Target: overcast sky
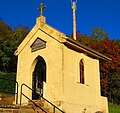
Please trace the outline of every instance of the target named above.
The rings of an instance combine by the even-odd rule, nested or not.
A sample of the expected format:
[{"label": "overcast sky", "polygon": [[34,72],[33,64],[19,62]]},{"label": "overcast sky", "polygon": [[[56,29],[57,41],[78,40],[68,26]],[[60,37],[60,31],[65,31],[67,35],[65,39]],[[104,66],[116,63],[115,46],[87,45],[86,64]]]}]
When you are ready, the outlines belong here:
[{"label": "overcast sky", "polygon": [[[35,25],[36,19],[39,15],[39,11],[37,11],[37,9],[40,5],[40,3],[44,3],[46,6],[46,8],[44,10],[44,16],[46,16],[47,23],[52,26],[64,33],[67,34],[72,34],[72,13],[70,0],[0,0],[0,16],[4,22],[5,22],[11,26],[13,28],[14,26],[21,25],[25,25],[29,27],[30,29]],[[77,30],[79,30],[82,34],[86,34],[90,35],[91,33],[91,28],[94,27],[103,27],[105,32],[110,34],[110,38],[119,38],[120,40],[120,0],[78,0],[77,5],[77,13],[76,11],[77,17]]]}]

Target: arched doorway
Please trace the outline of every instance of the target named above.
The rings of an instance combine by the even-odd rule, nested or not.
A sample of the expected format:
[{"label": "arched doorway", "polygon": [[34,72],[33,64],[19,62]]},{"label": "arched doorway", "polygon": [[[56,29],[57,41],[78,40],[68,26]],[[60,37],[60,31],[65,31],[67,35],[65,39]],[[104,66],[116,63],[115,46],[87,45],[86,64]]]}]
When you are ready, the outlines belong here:
[{"label": "arched doorway", "polygon": [[37,58],[37,62],[35,66],[35,68],[33,72],[32,81],[32,90],[33,88],[32,97],[33,100],[39,99],[39,95],[43,95],[43,87],[44,89],[43,83],[46,82],[46,65],[45,61],[42,57],[38,56]]}]

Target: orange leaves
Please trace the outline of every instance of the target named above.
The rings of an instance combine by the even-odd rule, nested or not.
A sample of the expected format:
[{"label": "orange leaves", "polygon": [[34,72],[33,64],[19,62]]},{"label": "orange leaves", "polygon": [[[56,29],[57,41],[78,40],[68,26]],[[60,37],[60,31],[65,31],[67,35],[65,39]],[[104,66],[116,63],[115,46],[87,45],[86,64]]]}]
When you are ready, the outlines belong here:
[{"label": "orange leaves", "polygon": [[111,97],[111,93],[113,93],[111,87],[112,84],[110,84],[114,82],[111,82],[116,75],[116,74],[120,72],[120,47],[112,40],[110,40],[106,38],[106,39],[99,41],[95,41],[90,44],[90,46],[93,50],[94,49],[99,52],[111,58],[113,60],[110,62],[103,62],[105,61],[100,62],[100,70],[101,74],[100,72],[101,80],[101,87],[102,95],[104,95],[110,97]]}]

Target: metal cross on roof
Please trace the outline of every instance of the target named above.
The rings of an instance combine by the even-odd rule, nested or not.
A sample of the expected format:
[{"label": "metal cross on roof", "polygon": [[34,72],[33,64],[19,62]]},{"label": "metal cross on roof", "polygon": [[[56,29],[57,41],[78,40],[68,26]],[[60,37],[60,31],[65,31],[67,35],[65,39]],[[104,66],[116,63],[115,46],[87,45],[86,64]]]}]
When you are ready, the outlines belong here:
[{"label": "metal cross on roof", "polygon": [[43,14],[43,10],[46,6],[42,3],[41,3],[39,8],[37,10],[41,11],[40,12],[40,16],[44,15]]}]

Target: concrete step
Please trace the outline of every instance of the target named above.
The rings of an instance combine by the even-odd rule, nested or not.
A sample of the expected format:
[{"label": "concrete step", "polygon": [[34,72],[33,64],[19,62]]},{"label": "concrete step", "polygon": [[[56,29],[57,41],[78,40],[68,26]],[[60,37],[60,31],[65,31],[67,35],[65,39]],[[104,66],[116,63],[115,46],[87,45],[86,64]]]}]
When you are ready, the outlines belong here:
[{"label": "concrete step", "polygon": [[[49,113],[50,108],[45,106],[45,101],[44,100],[32,100],[33,102],[30,101],[28,101],[28,105],[23,105],[23,106],[21,106],[21,113],[46,113],[39,108],[40,106],[43,110],[45,110],[47,113]],[[35,102],[33,103],[33,102]],[[34,104],[34,103],[36,103]],[[36,105],[35,105],[36,104]],[[39,107],[38,106],[39,106]]]},{"label": "concrete step", "polygon": [[0,113],[20,113],[20,109],[1,109],[0,107]]},{"label": "concrete step", "polygon": [[[30,100],[28,103],[28,105],[21,105],[23,106],[11,104],[9,105],[0,105],[0,113],[46,113],[39,108],[40,107],[48,113],[53,113],[50,111],[53,111],[53,108],[47,105],[45,101],[43,100],[33,100],[34,102],[33,104]],[[35,102],[38,106],[34,105]]]},{"label": "concrete step", "polygon": [[20,105],[13,104],[7,105],[3,105],[5,104],[1,105],[0,104],[0,109],[4,108],[5,109],[9,108],[10,109],[19,109],[20,107]]},{"label": "concrete step", "polygon": [[9,104],[11,105],[6,105],[2,104],[4,105],[0,105],[0,113],[19,113],[20,109],[19,110],[20,106],[19,105]]},{"label": "concrete step", "polygon": [[[45,101],[43,100],[33,100],[33,102],[29,101],[28,104],[29,105],[34,105],[32,106],[36,107],[35,103],[36,104],[41,107],[44,107]],[[32,103],[34,102],[35,104]]]},{"label": "concrete step", "polygon": [[32,109],[28,108],[30,109],[20,109],[20,113],[36,113],[36,111]]},{"label": "concrete step", "polygon": [[15,95],[9,94],[0,94],[0,105],[1,105],[5,104],[3,105],[13,104],[13,103],[15,100]]}]

